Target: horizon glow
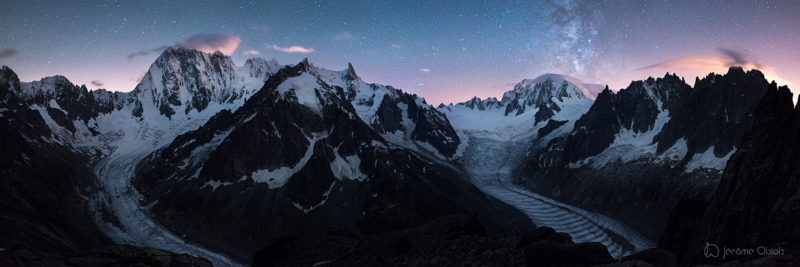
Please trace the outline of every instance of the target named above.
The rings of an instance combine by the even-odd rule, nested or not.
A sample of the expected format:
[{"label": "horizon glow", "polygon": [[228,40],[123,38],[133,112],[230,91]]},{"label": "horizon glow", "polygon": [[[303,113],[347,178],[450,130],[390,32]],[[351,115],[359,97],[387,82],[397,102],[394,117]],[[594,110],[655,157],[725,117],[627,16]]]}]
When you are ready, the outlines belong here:
[{"label": "horizon glow", "polygon": [[432,105],[462,102],[473,97],[500,97],[522,79],[533,79],[544,73],[559,73],[576,77],[585,83],[604,84],[615,90],[626,87],[631,81],[675,73],[689,81],[696,76],[703,77],[710,72],[725,73],[730,65],[761,69],[769,79],[788,85],[797,94],[800,83],[800,19],[800,1],[673,1],[557,1],[383,2],[362,1],[342,3],[317,1],[247,2],[116,2],[104,3],[29,1],[10,1],[0,11],[0,65],[8,65],[25,81],[38,80],[46,76],[63,75],[76,84],[86,84],[89,89],[104,88],[117,91],[131,91],[165,46],[182,45],[208,52],[218,50],[231,56],[239,66],[250,57],[274,58],[282,64],[295,64],[307,56],[314,65],[333,70],[344,70],[350,61],[364,81],[390,85],[423,97]]}]

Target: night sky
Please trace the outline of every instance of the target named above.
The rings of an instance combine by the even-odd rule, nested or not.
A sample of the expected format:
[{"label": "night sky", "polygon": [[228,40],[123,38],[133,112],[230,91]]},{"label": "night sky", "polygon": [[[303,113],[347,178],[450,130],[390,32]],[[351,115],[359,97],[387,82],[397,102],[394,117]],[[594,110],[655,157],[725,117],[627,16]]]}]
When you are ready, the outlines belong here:
[{"label": "night sky", "polygon": [[95,2],[91,1],[18,1],[0,0],[0,64],[13,68],[23,81],[37,80],[45,76],[60,74],[79,84],[119,91],[130,91],[165,46],[180,45],[208,51],[219,50],[230,55],[239,66],[249,57],[275,58],[282,64],[294,64],[306,57],[317,66],[339,70],[351,62],[363,80],[394,86],[425,97],[430,104],[461,102],[474,95],[481,97],[499,96],[523,78],[534,78],[545,73],[569,74],[589,83],[609,84],[613,89],[623,88],[631,81],[676,71],[692,85],[696,76],[705,76],[709,71],[724,72],[730,64],[763,69],[769,78],[794,87],[800,84],[800,1],[426,1],[257,1],[228,3],[167,1],[162,2],[132,1]]}]

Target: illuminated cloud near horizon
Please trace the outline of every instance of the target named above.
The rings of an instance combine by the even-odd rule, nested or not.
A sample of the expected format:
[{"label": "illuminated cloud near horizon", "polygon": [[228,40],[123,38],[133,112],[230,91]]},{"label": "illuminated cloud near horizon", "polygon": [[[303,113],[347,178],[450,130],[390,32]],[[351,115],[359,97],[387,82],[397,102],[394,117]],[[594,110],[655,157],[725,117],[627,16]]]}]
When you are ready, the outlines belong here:
[{"label": "illuminated cloud near horizon", "polygon": [[273,44],[271,48],[275,50],[287,53],[310,53],[314,52],[314,49],[309,47],[308,48],[300,46],[281,47]]},{"label": "illuminated cloud near horizon", "polygon": [[664,61],[637,69],[638,70],[665,70],[669,72],[685,72],[699,77],[703,77],[712,72],[724,74],[732,66],[741,66],[744,70],[756,69],[760,70],[769,81],[774,80],[783,85],[791,85],[788,81],[777,74],[774,68],[761,63],[753,59],[748,51],[742,51],[726,48],[717,48],[721,55],[696,55],[681,57]]},{"label": "illuminated cloud near horizon", "polygon": [[190,37],[179,45],[191,49],[196,49],[204,52],[211,53],[217,51],[230,56],[238,47],[241,41],[239,37],[230,34],[210,33],[200,33]]},{"label": "illuminated cloud near horizon", "polygon": [[[193,35],[181,42],[174,45],[192,49],[196,49],[204,52],[211,53],[218,51],[226,55],[231,55],[238,47],[242,40],[237,36],[226,34],[208,32]],[[141,56],[145,56],[154,53],[158,53],[171,46],[165,45],[158,47],[135,52],[127,54],[127,60],[130,61],[136,57]]]}]

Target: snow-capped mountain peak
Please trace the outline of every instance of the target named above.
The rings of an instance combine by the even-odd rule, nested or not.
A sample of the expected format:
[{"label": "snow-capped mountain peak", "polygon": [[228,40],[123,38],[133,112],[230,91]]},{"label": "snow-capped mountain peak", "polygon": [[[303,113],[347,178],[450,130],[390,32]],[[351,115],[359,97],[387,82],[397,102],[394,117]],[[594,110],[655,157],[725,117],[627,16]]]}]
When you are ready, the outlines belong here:
[{"label": "snow-capped mountain peak", "polygon": [[134,111],[134,115],[140,116],[144,108],[142,104],[158,109],[160,114],[170,117],[179,112],[187,114],[193,110],[202,111],[212,103],[231,103],[252,94],[256,90],[260,88],[266,78],[277,70],[280,66],[274,60],[268,61],[261,59],[250,59],[241,67],[237,67],[230,57],[218,52],[212,53],[205,53],[197,50],[180,47],[168,47],[162,53],[150,67],[133,93],[137,100],[137,107]]},{"label": "snow-capped mountain peak", "polygon": [[594,97],[588,89],[584,86],[583,82],[571,76],[559,74],[552,74],[548,73],[540,76],[534,79],[525,79],[515,85],[514,89],[503,94],[502,103],[509,103],[516,100],[521,102],[526,105],[542,104],[553,97],[560,99],[567,97],[581,99],[594,99]]},{"label": "snow-capped mountain peak", "polygon": [[[566,75],[546,74],[533,79],[525,79],[515,85],[512,90],[505,93],[500,101],[493,97],[482,100],[476,96],[467,101],[453,105],[439,105],[438,110],[446,114],[455,129],[467,136],[497,140],[516,140],[523,139],[538,135],[542,137],[553,132],[562,132],[571,127],[573,122],[584,112],[588,109],[595,98],[580,80]],[[547,129],[538,132],[542,127]]]},{"label": "snow-capped mountain peak", "polygon": [[56,89],[61,87],[68,86],[72,86],[72,84],[66,77],[59,75],[45,77],[37,81],[33,81],[28,83],[22,83],[19,89],[19,95],[25,98],[46,97],[52,96],[56,93]]},{"label": "snow-capped mountain peak", "polygon": [[347,69],[338,71],[317,67],[305,60],[298,65],[302,65],[301,71],[307,72],[331,87],[338,91],[337,87],[341,88],[345,100],[351,103],[359,117],[389,141],[413,150],[430,153],[437,157],[444,158],[453,157],[460,142],[458,137],[447,119],[442,113],[426,103],[424,99],[414,94],[409,94],[391,86],[364,82],[357,74],[352,64],[348,63]]},{"label": "snow-capped mountain peak", "polygon": [[282,67],[275,59],[267,60],[263,58],[249,58],[245,63],[239,70],[241,72],[247,71],[249,77],[257,79],[264,81],[271,74],[276,72]]},{"label": "snow-capped mountain peak", "polygon": [[300,104],[307,106],[319,114],[321,114],[323,104],[320,102],[320,98],[325,95],[324,89],[322,84],[320,84],[318,78],[306,72],[301,74],[298,76],[288,78],[277,87],[277,91],[284,99],[288,98]]}]

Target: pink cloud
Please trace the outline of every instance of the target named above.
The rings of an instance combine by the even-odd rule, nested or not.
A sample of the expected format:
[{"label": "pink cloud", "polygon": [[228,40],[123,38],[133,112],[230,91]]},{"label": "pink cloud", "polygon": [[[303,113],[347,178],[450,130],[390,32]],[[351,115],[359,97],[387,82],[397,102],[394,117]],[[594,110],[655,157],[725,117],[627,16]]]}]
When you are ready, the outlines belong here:
[{"label": "pink cloud", "polygon": [[[218,51],[222,52],[223,54],[230,55],[237,49],[241,41],[239,37],[230,34],[210,33],[202,33],[193,35],[185,40],[174,45],[199,50],[204,52],[211,53]],[[129,53],[126,60],[130,61],[139,56],[146,56],[154,53],[158,53],[171,46],[167,45],[163,45],[155,48],[147,49]]]},{"label": "pink cloud", "polygon": [[717,48],[722,55],[696,55],[681,57],[664,61],[638,69],[641,70],[665,70],[671,72],[683,72],[694,76],[703,77],[709,73],[726,73],[729,67],[734,66],[741,66],[744,70],[756,69],[760,70],[768,80],[775,80],[779,83],[784,84],[789,84],[787,80],[779,76],[774,68],[758,62],[746,51],[740,51],[724,48]]},{"label": "pink cloud", "polygon": [[304,47],[300,46],[280,47],[274,44],[270,47],[276,50],[287,53],[310,53],[314,52],[314,49],[309,47],[309,48]]},{"label": "pink cloud", "polygon": [[180,45],[185,47],[199,50],[204,52],[211,53],[217,51],[219,51],[227,55],[231,55],[238,47],[241,41],[239,37],[230,34],[210,33],[202,33],[191,36],[180,44]]},{"label": "pink cloud", "polygon": [[253,24],[249,26],[251,30],[258,31],[261,35],[265,35],[270,32],[271,29],[270,26],[263,24]]}]

